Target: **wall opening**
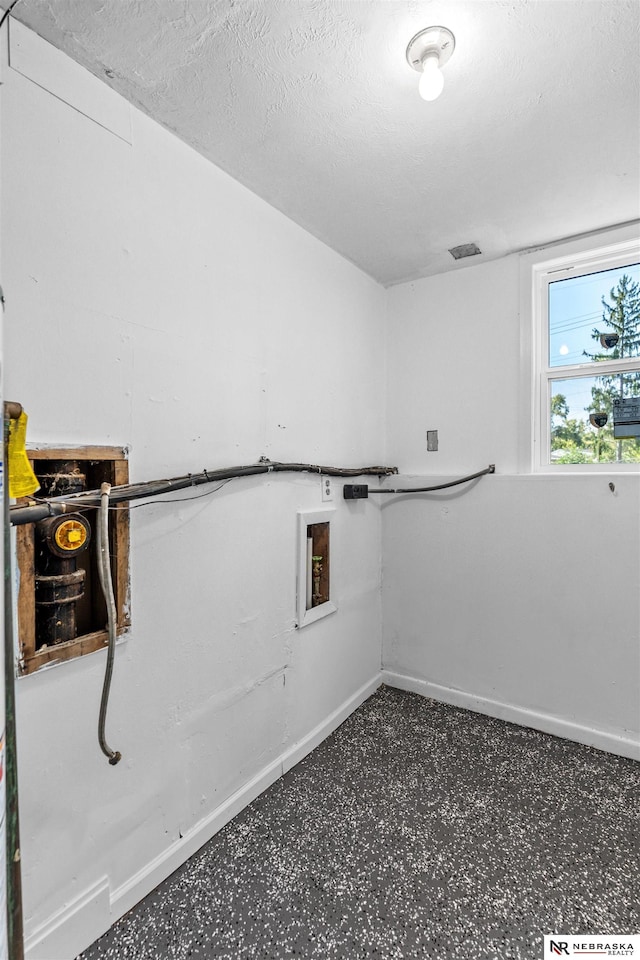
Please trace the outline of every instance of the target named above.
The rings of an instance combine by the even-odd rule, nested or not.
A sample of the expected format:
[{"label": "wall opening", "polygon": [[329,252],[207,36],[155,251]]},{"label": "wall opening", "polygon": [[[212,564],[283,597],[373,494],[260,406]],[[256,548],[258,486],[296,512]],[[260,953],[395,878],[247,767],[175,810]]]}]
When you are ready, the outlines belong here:
[{"label": "wall opening", "polygon": [[307,524],[307,578],[306,609],[308,610],[327,602],[330,600],[330,579],[329,575],[330,563],[330,522]]},{"label": "wall opening", "polygon": [[[95,529],[98,510],[85,510],[19,526],[16,531],[17,561],[20,578],[18,597],[18,675],[31,674],[44,666],[85,655],[108,646],[107,612],[99,581]],[[128,464],[123,450],[115,447],[82,446],[78,447],[33,448],[28,451],[29,459],[42,487],[36,496],[59,496],[99,488],[102,482],[119,485],[128,483]],[[121,635],[129,628],[129,512],[126,504],[119,504],[109,511],[109,548],[117,616],[117,635]]]},{"label": "wall opening", "polygon": [[331,578],[331,553],[332,549],[331,530],[331,520],[334,510],[324,510],[311,513],[302,512],[298,514],[298,576],[297,580],[298,610],[298,627],[303,627],[335,611],[337,607],[334,599]]}]

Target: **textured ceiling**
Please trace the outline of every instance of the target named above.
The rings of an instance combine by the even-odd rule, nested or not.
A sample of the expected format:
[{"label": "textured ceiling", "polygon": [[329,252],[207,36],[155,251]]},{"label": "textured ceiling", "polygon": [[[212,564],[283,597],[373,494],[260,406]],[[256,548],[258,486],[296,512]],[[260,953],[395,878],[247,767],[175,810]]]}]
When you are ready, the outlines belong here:
[{"label": "textured ceiling", "polygon": [[[258,0],[21,0],[11,14],[61,49],[238,180],[385,285],[457,268],[447,249],[468,242],[476,242],[483,254],[462,265],[640,217],[639,148],[640,4],[632,0]],[[445,89],[438,101],[426,104],[417,94],[418,75],[405,62],[405,46],[416,31],[433,24],[447,25],[457,37],[455,53],[444,69]]]}]

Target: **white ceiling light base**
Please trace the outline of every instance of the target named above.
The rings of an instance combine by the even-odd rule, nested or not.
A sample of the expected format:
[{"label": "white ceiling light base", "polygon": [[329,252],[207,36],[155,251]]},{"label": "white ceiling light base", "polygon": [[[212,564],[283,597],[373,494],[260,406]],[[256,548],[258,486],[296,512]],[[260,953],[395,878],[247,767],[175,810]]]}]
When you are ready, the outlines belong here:
[{"label": "white ceiling light base", "polygon": [[450,58],[455,48],[455,38],[451,31],[441,26],[432,26],[419,31],[409,42],[406,53],[407,60],[410,66],[419,72],[423,72],[423,65],[426,58],[433,55],[437,56],[438,66],[442,67]]}]

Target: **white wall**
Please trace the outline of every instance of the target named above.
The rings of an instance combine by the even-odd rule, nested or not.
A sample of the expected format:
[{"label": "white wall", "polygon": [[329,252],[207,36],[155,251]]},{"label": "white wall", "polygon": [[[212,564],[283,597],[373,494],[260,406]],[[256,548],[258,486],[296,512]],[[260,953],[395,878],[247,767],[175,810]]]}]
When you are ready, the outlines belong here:
[{"label": "white wall", "polygon": [[[133,481],[256,461],[258,457],[348,465],[381,462],[384,291],[374,282],[137,111],[128,106],[69,60],[12,22],[12,37],[21,41],[42,86],[5,65],[2,78],[2,281],[7,303],[5,322],[6,391],[29,412],[30,442],[128,444]],[[299,632],[295,629],[296,511],[321,507],[320,478],[282,475],[234,481],[213,497],[179,505],[166,503],[132,511],[132,632],[117,653],[106,739],[124,758],[115,768],[99,753],[96,730],[105,653],[92,655],[17,682],[25,926],[32,958],[68,957],[88,944],[121,914],[375,687],[380,671],[380,515],[352,509],[336,495],[332,571],[337,613]],[[112,114],[130,135],[131,144],[108,129]],[[107,128],[80,112],[96,113]]]},{"label": "white wall", "polygon": [[[148,479],[269,457],[351,465],[382,460],[385,305],[388,297],[388,421],[386,459],[410,475],[451,475],[497,463],[498,475],[439,499],[397,500],[384,503],[384,664],[389,682],[627,753],[638,739],[638,482],[631,476],[617,478],[613,496],[604,477],[554,478],[517,476],[519,388],[518,260],[514,257],[383,291],[367,277],[118,98],[70,61],[12,23],[24,50],[13,66],[37,69],[39,85],[5,64],[2,79],[2,282],[6,297],[6,396],[25,403],[33,442],[130,444],[132,479]],[[339,612],[300,632],[295,629],[296,511],[320,508],[320,481],[312,476],[236,480],[209,499],[137,509],[132,515],[132,635],[118,650],[106,735],[125,758],[113,769],[98,750],[95,730],[105,654],[100,653],[18,681],[18,705],[25,916],[31,960],[70,956],[88,943],[322,736],[377,684],[380,667],[380,503],[335,501],[333,573]],[[426,453],[425,431],[439,429],[440,452]]]},{"label": "white wall", "polygon": [[[516,258],[512,257],[393,287],[388,292],[388,411],[387,442],[388,456],[408,473],[470,473],[498,461],[501,472],[515,472],[517,464],[517,434],[519,353],[518,271]],[[439,451],[427,452],[426,429],[438,429]]]},{"label": "white wall", "polygon": [[[402,464],[409,474],[468,474],[495,462],[498,473],[449,494],[390,502],[383,507],[383,663],[388,681],[436,697],[630,755],[639,755],[640,613],[638,590],[640,571],[640,490],[637,476],[518,476],[519,425],[520,393],[519,258],[515,256],[394,288],[389,291],[388,360],[389,381],[388,458]],[[440,451],[427,453],[425,430],[439,429]]]}]

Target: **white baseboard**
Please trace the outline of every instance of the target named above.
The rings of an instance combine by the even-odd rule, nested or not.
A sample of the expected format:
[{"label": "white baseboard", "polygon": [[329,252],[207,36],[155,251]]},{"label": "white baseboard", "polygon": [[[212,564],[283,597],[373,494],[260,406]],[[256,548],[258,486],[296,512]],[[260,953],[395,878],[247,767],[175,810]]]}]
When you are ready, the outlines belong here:
[{"label": "white baseboard", "polygon": [[537,712],[523,707],[494,700],[468,692],[451,688],[423,679],[382,669],[382,682],[389,686],[415,693],[446,703],[534,729],[583,744],[630,759],[640,760],[640,742],[612,732],[592,728],[549,714]]},{"label": "white baseboard", "polygon": [[312,730],[309,734],[286,751],[282,758],[283,774],[291,769],[321,743],[344,722],[347,718],[379,688],[382,683],[382,675],[378,673],[326,719]]},{"label": "white baseboard", "polygon": [[237,815],[242,810],[325,739],[380,686],[381,678],[379,673],[307,735],[288,749],[194,827],[166,850],[113,892],[111,899],[112,923],[134,906],[180,866]]},{"label": "white baseboard", "polygon": [[109,879],[105,876],[92,886],[83,891],[78,897],[55,913],[31,935],[25,940],[24,949],[27,960],[70,960],[106,931],[113,922],[110,915]]},{"label": "white baseboard", "polygon": [[147,864],[109,896],[109,882],[107,876],[59,911],[30,935],[25,945],[27,960],[70,960],[101,936],[110,926],[177,869],[241,811],[281,776],[291,769],[325,739],[381,685],[382,677],[377,674],[308,734],[290,747],[181,838]]}]

